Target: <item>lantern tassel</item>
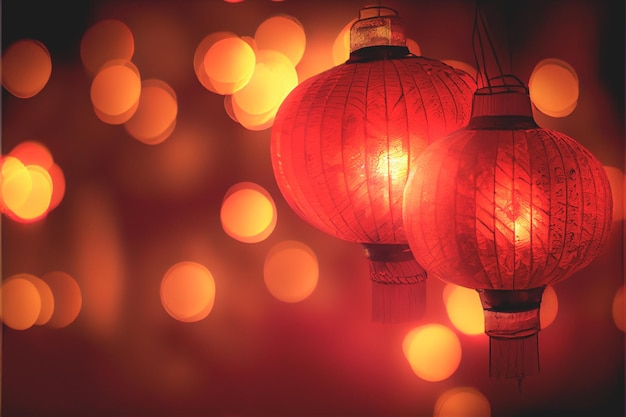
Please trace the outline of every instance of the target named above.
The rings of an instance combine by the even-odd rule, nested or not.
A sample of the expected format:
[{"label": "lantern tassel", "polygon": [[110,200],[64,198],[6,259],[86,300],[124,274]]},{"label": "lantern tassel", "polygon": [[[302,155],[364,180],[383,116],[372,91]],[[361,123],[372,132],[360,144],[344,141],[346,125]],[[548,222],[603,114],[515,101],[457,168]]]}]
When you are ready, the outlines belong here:
[{"label": "lantern tassel", "polygon": [[489,360],[490,358],[489,373],[490,377],[516,378],[521,392],[521,384],[524,377],[538,374],[540,370],[539,356],[538,333],[540,329],[540,317],[539,310],[544,287],[540,287],[527,290],[478,290],[484,311],[485,325],[485,332],[490,338]]},{"label": "lantern tassel", "polygon": [[427,274],[423,267],[415,260],[408,246],[401,244],[364,244],[369,263],[370,277],[372,284],[372,321],[387,323],[399,323],[416,321],[422,318],[425,313],[426,303],[426,280]]}]

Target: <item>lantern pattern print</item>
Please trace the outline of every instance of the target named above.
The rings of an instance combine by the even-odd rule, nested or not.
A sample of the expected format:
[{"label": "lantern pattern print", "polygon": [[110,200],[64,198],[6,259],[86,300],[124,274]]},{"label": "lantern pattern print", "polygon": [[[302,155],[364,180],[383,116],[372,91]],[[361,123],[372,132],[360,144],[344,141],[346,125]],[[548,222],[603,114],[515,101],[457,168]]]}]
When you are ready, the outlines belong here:
[{"label": "lantern pattern print", "polygon": [[407,321],[420,316],[424,312],[417,299],[423,298],[425,271],[415,260],[408,246],[402,222],[402,198],[411,162],[435,139],[466,125],[471,114],[471,102],[476,82],[467,74],[436,60],[410,54],[406,46],[402,23],[394,11],[374,6],[376,14],[371,16],[372,10],[365,8],[351,30],[351,53],[348,61],[304,81],[289,94],[278,111],[271,133],[271,151],[274,174],[281,193],[292,209],[303,219],[326,234],[346,241],[361,243],[366,248],[372,282],[372,314],[375,321]]},{"label": "lantern pattern print", "polygon": [[404,220],[409,244],[418,261],[432,274],[447,282],[478,290],[485,314],[485,331],[490,337],[491,375],[521,378],[539,371],[538,352],[539,310],[543,289],[569,277],[592,262],[607,242],[612,218],[612,198],[610,186],[602,164],[586,148],[565,134],[538,126],[534,121],[527,89],[523,86],[503,86],[480,88],[475,94],[471,121],[469,125],[433,143],[417,160],[407,182],[404,199]]}]

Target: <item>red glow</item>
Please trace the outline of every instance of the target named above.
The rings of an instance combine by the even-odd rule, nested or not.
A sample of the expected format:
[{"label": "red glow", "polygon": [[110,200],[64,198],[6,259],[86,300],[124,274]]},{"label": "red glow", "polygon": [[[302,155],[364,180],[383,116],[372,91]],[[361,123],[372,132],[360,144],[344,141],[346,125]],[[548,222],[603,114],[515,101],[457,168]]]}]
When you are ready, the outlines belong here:
[{"label": "red glow", "polygon": [[45,145],[38,141],[29,141],[31,140],[21,142],[12,149],[9,155],[17,158],[25,165],[37,165],[42,167],[47,170],[50,169],[53,164],[53,157],[49,149]]}]

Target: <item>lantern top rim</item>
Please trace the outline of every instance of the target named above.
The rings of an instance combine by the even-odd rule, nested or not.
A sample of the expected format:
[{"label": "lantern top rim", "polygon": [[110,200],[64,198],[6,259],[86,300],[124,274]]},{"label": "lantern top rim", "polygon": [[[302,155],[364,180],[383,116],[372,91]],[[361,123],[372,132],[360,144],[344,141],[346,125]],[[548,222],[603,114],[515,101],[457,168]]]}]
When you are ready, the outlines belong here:
[{"label": "lantern top rim", "polygon": [[375,6],[366,6],[360,9],[358,20],[350,27],[350,54],[365,47],[380,46],[406,46],[405,30],[403,21],[398,15],[397,10],[384,6],[377,5]]},{"label": "lantern top rim", "polygon": [[376,5],[367,5],[360,9],[359,14],[359,20],[363,20],[373,18],[387,16],[398,16],[398,12],[394,9],[388,6]]}]

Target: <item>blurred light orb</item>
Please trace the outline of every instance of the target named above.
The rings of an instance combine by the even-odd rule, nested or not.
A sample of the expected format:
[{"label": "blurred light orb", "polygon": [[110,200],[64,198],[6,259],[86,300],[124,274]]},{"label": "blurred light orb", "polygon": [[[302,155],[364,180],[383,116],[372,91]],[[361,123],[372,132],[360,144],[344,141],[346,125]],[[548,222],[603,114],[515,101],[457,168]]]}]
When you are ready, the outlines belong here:
[{"label": "blurred light orb", "polygon": [[626,331],[625,326],[625,317],[626,313],[624,301],[624,289],[626,285],[621,287],[617,290],[612,303],[612,314],[614,322],[617,328],[624,332]]},{"label": "blurred light orb", "polygon": [[11,214],[15,216],[14,219],[23,222],[30,222],[38,220],[45,216],[49,210],[52,197],[53,185],[51,176],[46,169],[37,165],[27,165],[25,167],[31,179],[31,184],[30,191],[26,197],[22,204],[11,208]]},{"label": "blurred light orb", "polygon": [[283,54],[290,60],[294,67],[298,65],[304,53],[306,45],[306,36],[303,26],[299,20],[292,16],[282,14],[270,17],[262,22],[257,28],[254,35],[257,46],[259,50],[272,50],[277,51]]},{"label": "blurred light orb", "polygon": [[194,322],[199,321],[207,317],[214,305],[216,289],[213,274],[205,267],[195,262],[183,261],[174,265],[167,270],[162,279],[160,289],[161,303],[168,314],[177,320],[183,322]]},{"label": "blurred light orb", "polygon": [[224,96],[224,107],[227,113],[232,120],[238,123],[243,127],[251,131],[261,131],[270,128],[273,124],[276,113],[276,109],[273,108],[265,113],[255,114],[248,113],[243,110],[234,103],[231,96]]},{"label": "blurred light orb", "polygon": [[421,56],[421,49],[418,43],[414,40],[410,38],[406,38],[406,45],[409,50],[410,53],[416,56]]},{"label": "blurred light orb", "polygon": [[91,75],[95,75],[102,66],[109,61],[119,59],[129,61],[133,57],[135,44],[133,34],[129,27],[123,22],[117,19],[106,19],[97,22],[88,28],[82,36],[80,46],[80,55],[82,63]]},{"label": "blurred light orb", "polygon": [[456,69],[459,69],[468,73],[475,81],[477,77],[477,69],[473,66],[463,61],[447,59],[442,61],[443,62],[452,67]]},{"label": "blurred light orb", "polygon": [[276,243],[266,255],[263,272],[265,285],[268,290],[276,299],[288,303],[296,303],[304,300],[310,296],[317,286],[319,275],[319,269],[317,257],[312,249],[302,242],[291,240]]},{"label": "blurred light orb", "polygon": [[70,275],[61,271],[50,271],[40,277],[49,287],[52,293],[54,300],[54,309],[51,316],[46,325],[53,328],[63,328],[73,323],[80,313],[82,306],[82,292],[76,280]]},{"label": "blurred light orb", "polygon": [[58,164],[53,163],[48,170],[52,183],[52,193],[49,207],[47,211],[50,211],[57,207],[63,199],[65,194],[66,186],[65,176],[62,170]]},{"label": "blurred light orb", "polygon": [[37,287],[27,278],[17,276],[15,277],[10,277],[2,283],[2,320],[6,326],[15,330],[26,330],[33,326],[37,321],[40,315],[41,309],[41,298]]},{"label": "blurred light orb", "polygon": [[269,120],[273,121],[275,114],[285,98],[298,84],[298,76],[294,66],[288,58],[280,52],[269,50],[258,50],[257,55],[257,61],[253,75],[248,84],[232,95],[234,115],[240,120],[248,115],[252,115],[264,117],[269,115]]},{"label": "blurred light orb", "polygon": [[473,387],[457,387],[446,391],[439,396],[435,404],[433,417],[491,417],[491,407],[489,402],[485,395]]},{"label": "blurred light orb", "polygon": [[449,283],[445,288],[449,288],[445,304],[446,309],[449,319],[456,329],[465,334],[470,335],[478,335],[484,333],[484,315],[482,306],[478,292],[473,289],[467,288]]},{"label": "blurred light orb", "polygon": [[30,39],[22,39],[13,43],[3,52],[1,64],[2,80],[2,86],[10,93],[16,97],[25,99],[30,98],[38,94],[46,85],[50,78],[52,70],[52,63],[49,51],[44,44],[36,40]]},{"label": "blurred light orb", "polygon": [[549,285],[545,287],[542,298],[540,309],[540,323],[541,329],[544,329],[554,322],[556,318],[558,311],[558,298],[556,293],[553,287]]},{"label": "blurred light orb", "polygon": [[132,62],[125,60],[113,60],[107,62],[98,72],[92,81],[90,91],[90,98],[97,115],[103,121],[110,124],[121,124],[130,119],[137,107],[141,92],[141,79],[140,74],[137,68]]},{"label": "blurred light orb", "polygon": [[209,76],[205,64],[205,57],[213,45],[218,42],[225,39],[237,38],[239,36],[234,33],[226,31],[219,31],[217,32],[213,32],[203,38],[201,42],[197,46],[194,52],[193,62],[194,70],[196,77],[202,86],[209,91],[219,94],[218,90],[214,84],[214,81]]},{"label": "blurred light orb", "polygon": [[43,325],[47,323],[52,316],[54,309],[54,297],[51,289],[47,283],[40,278],[32,274],[24,273],[18,273],[10,278],[20,278],[28,280],[36,287],[40,297],[41,303],[39,314],[34,324],[37,325]]},{"label": "blurred light orb", "polygon": [[277,221],[277,213],[275,203],[268,191],[256,183],[248,182],[240,182],[230,187],[227,191],[222,202],[220,213],[221,224],[224,231],[232,238],[245,243],[256,243],[264,240],[272,234]]},{"label": "blurred light orb", "polygon": [[2,207],[5,212],[7,210],[12,212],[19,209],[26,201],[32,190],[32,177],[29,171],[19,158],[7,156],[2,159],[0,183],[0,194],[2,202]]},{"label": "blurred light orb", "polygon": [[403,352],[413,371],[418,377],[426,381],[435,382],[444,380],[450,377],[457,369],[460,363],[462,354],[461,344],[456,334],[446,326],[438,324],[426,324],[415,328],[408,332],[403,341]]},{"label": "blurred light orb", "polygon": [[250,44],[240,37],[232,36],[218,40],[209,47],[204,56],[203,61],[204,70],[210,81],[212,86],[216,93],[224,95],[232,94],[244,87],[249,81],[254,73],[256,61],[256,55]]},{"label": "blurred light orb", "polygon": [[145,144],[154,145],[161,143],[168,138],[173,131],[177,119],[178,111],[178,103],[176,94],[172,87],[163,81],[156,79],[150,79],[142,82],[141,93],[137,108],[132,116],[124,125],[125,130],[135,139]]},{"label": "blurred light orb", "polygon": [[[50,176],[52,183],[52,192],[50,204],[47,211],[50,211],[57,207],[63,198],[65,191],[65,178],[62,169],[54,162],[53,157],[50,151],[45,145],[38,141],[32,140],[27,140],[20,143],[14,147],[8,155],[9,159],[8,166],[16,167],[21,166],[23,170],[27,171],[25,165],[36,165],[45,169]],[[29,194],[32,187],[32,180],[28,174],[28,184],[20,184],[18,193],[24,198],[17,198],[22,201],[17,205],[22,205]],[[11,161],[12,158],[17,158],[21,164],[16,164],[14,159]],[[19,176],[12,179],[17,180]]]},{"label": "blurred light orb", "polygon": [[624,172],[618,168],[610,166],[603,166],[606,172],[610,183],[613,197],[613,221],[616,222],[624,219],[624,207],[625,195],[624,193],[625,189]]},{"label": "blurred light orb", "polygon": [[53,157],[49,149],[45,145],[38,141],[30,140],[19,142],[9,153],[9,155],[17,158],[25,165],[38,165],[48,170],[54,163]]},{"label": "blurred light orb", "polygon": [[340,65],[344,63],[349,59],[350,53],[350,29],[357,19],[353,19],[344,26],[337,35],[333,43],[332,50],[332,61],[335,66]]},{"label": "blurred light orb", "polygon": [[576,72],[570,64],[563,60],[552,58],[548,58],[543,60],[536,64],[531,74],[528,84],[529,92],[531,100],[535,107],[545,115],[556,118],[565,117],[571,114],[577,106],[579,95],[579,80]]}]

